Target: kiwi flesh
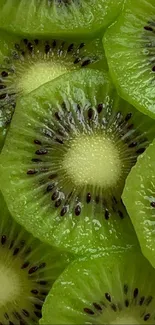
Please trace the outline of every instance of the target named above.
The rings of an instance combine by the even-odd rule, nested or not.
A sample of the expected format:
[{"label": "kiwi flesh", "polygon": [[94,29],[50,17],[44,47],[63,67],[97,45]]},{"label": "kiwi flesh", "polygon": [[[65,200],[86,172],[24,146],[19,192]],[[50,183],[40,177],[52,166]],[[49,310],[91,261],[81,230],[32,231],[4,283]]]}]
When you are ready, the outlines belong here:
[{"label": "kiwi flesh", "polygon": [[75,37],[81,39],[81,37],[91,38],[95,36],[113,22],[119,13],[123,4],[124,0],[47,0],[5,0],[1,0],[0,21],[0,27],[9,31],[23,34],[26,33],[30,35],[46,35],[54,37]]},{"label": "kiwi flesh", "polygon": [[137,158],[145,149],[155,136],[154,120],[142,114],[118,96],[107,74],[93,69],[86,69],[66,74],[46,84],[19,100],[0,158],[1,187],[11,213],[19,223],[42,240],[51,244],[79,254],[83,254],[102,251],[115,248],[115,246],[124,248],[137,244],[137,240],[132,225],[121,200],[121,196],[126,178],[131,168],[136,162]]},{"label": "kiwi flesh", "polygon": [[111,253],[95,259],[85,259],[81,261],[76,260],[64,271],[56,281],[52,289],[49,294],[43,307],[43,316],[39,324],[129,324],[155,324],[155,285],[154,281],[155,275],[155,270],[144,257],[141,252],[137,251],[130,251],[122,253]]},{"label": "kiwi flesh", "polygon": [[125,3],[123,12],[114,24],[106,31],[104,38],[104,45],[110,71],[111,75],[120,95],[142,112],[149,115],[153,118],[155,118],[155,4],[154,0],[142,0],[140,1],[130,0]]},{"label": "kiwi flesh", "polygon": [[0,324],[11,325],[20,325],[37,324],[42,314],[42,306],[46,297],[54,282],[66,266],[70,262],[71,256],[47,245],[43,244],[37,239],[34,238],[15,222],[10,215],[1,193],[0,194],[0,281],[1,285],[0,294]]},{"label": "kiwi flesh", "polygon": [[155,211],[155,163],[154,165],[155,157],[155,139],[147,149],[145,153],[138,159],[137,164],[133,168],[127,178],[126,183],[123,194],[123,199],[130,216],[139,240],[143,254],[147,257],[150,262],[155,268],[155,229],[154,225]]},{"label": "kiwi flesh", "polygon": [[24,94],[28,93],[45,83],[70,70],[75,70],[89,66],[95,68],[101,66],[101,68],[106,69],[106,62],[104,58],[101,40],[96,40],[84,42],[67,41],[52,39],[35,39],[18,36],[0,32],[0,145],[2,145],[16,105],[17,98]]}]

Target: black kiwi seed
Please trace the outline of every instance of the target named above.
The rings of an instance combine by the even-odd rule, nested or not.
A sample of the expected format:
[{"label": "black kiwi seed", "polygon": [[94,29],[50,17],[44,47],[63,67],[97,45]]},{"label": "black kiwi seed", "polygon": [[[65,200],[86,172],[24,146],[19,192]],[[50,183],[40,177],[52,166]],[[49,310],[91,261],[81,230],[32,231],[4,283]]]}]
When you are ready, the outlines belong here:
[{"label": "black kiwi seed", "polygon": [[138,288],[135,288],[133,295],[135,299],[138,295]]},{"label": "black kiwi seed", "polygon": [[89,193],[87,193],[86,200],[87,203],[90,203],[91,199],[91,194]]},{"label": "black kiwi seed", "polygon": [[16,247],[13,252],[13,256],[16,256],[19,252],[19,248]]},{"label": "black kiwi seed", "polygon": [[92,310],[88,308],[84,308],[84,312],[90,315],[94,315],[94,314],[93,310]]},{"label": "black kiwi seed", "polygon": [[54,182],[53,184],[49,184],[46,189],[47,192],[51,192],[54,188],[55,186]]},{"label": "black kiwi seed", "polygon": [[60,214],[62,216],[64,216],[67,212],[67,208],[68,207],[64,206],[61,211]]},{"label": "black kiwi seed", "polygon": [[57,191],[55,191],[52,196],[51,198],[53,201],[57,199],[59,196],[59,192]]},{"label": "black kiwi seed", "polygon": [[155,201],[153,201],[150,203],[151,207],[155,208]]},{"label": "black kiwi seed", "polygon": [[39,310],[43,309],[42,308],[42,306],[38,304],[34,304],[35,308]]},{"label": "black kiwi seed", "polygon": [[100,114],[101,113],[103,108],[103,104],[101,103],[102,104],[98,104],[97,109],[98,113]]},{"label": "black kiwi seed", "polygon": [[36,272],[39,268],[38,266],[34,266],[30,268],[28,272],[29,275],[30,273],[30,275]]},{"label": "black kiwi seed", "polygon": [[32,289],[31,292],[32,294],[37,295],[39,293],[38,290],[34,289]]},{"label": "black kiwi seed", "polygon": [[8,77],[8,73],[9,72],[3,71],[2,70],[1,75],[3,78]]},{"label": "black kiwi seed", "polygon": [[75,208],[75,215],[78,216],[79,216],[81,212],[81,208],[78,204]]},{"label": "black kiwi seed", "polygon": [[91,108],[89,108],[88,113],[88,118],[91,119],[92,119],[93,115],[93,109]]},{"label": "black kiwi seed", "polygon": [[40,283],[38,284],[43,285],[47,285],[48,282],[44,280],[42,280],[38,282]]},{"label": "black kiwi seed", "polygon": [[111,304],[111,308],[112,308],[114,312],[117,312],[117,308],[115,304]]},{"label": "black kiwi seed", "polygon": [[35,153],[37,155],[44,155],[48,153],[48,150],[47,150],[43,148],[42,149],[38,149]]},{"label": "black kiwi seed", "polygon": [[150,296],[147,298],[146,299],[145,303],[147,306],[152,302],[153,298],[152,296]]},{"label": "black kiwi seed", "polygon": [[34,314],[39,318],[43,317],[42,316],[42,313],[39,311],[34,311]]},{"label": "black kiwi seed", "polygon": [[105,293],[105,297],[110,303],[111,301],[111,297],[109,293]]},{"label": "black kiwi seed", "polygon": [[41,141],[36,139],[35,141],[34,139],[34,143],[38,145],[41,145]]},{"label": "black kiwi seed", "polygon": [[153,28],[149,26],[144,26],[144,29],[148,31],[153,31]]},{"label": "black kiwi seed", "polygon": [[27,171],[27,175],[33,175],[37,173],[39,171],[35,169],[31,169]]},{"label": "black kiwi seed", "polygon": [[149,313],[144,316],[144,321],[146,321],[150,318],[150,314]]},{"label": "black kiwi seed", "polygon": [[22,309],[22,312],[25,317],[29,317],[30,315],[28,311],[24,309]]},{"label": "black kiwi seed", "polygon": [[88,59],[82,62],[81,67],[83,67],[87,66],[92,62],[90,61],[92,60]]},{"label": "black kiwi seed", "polygon": [[21,267],[21,269],[24,269],[28,267],[30,263],[28,261],[24,263]]},{"label": "black kiwi seed", "polygon": [[59,199],[55,202],[55,207],[57,208],[61,205],[62,201],[63,200]]},{"label": "black kiwi seed", "polygon": [[127,298],[125,301],[125,306],[128,307],[129,307],[129,300]]},{"label": "black kiwi seed", "polygon": [[126,283],[124,286],[124,294],[127,295],[128,291],[128,285]]},{"label": "black kiwi seed", "polygon": [[105,209],[105,219],[108,220],[110,215],[108,209]]},{"label": "black kiwi seed", "polygon": [[80,58],[76,58],[74,61],[74,64],[78,64],[81,60]]},{"label": "black kiwi seed", "polygon": [[94,306],[96,310],[101,311],[102,310],[101,306],[97,303],[93,303],[93,307]]},{"label": "black kiwi seed", "polygon": [[128,122],[131,118],[132,117],[132,113],[128,113],[125,118],[125,121]]},{"label": "black kiwi seed", "polygon": [[7,239],[6,235],[2,235],[1,238],[1,244],[4,245],[5,244]]}]

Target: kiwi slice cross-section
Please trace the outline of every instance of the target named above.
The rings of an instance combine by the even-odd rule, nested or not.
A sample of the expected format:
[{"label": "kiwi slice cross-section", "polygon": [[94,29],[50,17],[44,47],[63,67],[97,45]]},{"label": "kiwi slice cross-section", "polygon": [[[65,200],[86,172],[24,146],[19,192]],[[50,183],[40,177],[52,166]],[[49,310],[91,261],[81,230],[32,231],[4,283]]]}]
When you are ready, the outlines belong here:
[{"label": "kiwi slice cross-section", "polygon": [[24,94],[27,94],[41,85],[71,70],[75,70],[89,66],[95,68],[101,66],[101,68],[106,69],[106,61],[104,60],[103,47],[101,41],[97,40],[84,42],[66,41],[53,39],[30,39],[0,32],[0,145],[3,143],[5,135],[11,120],[16,104],[17,98]]},{"label": "kiwi slice cross-section", "polygon": [[129,0],[125,3],[123,12],[116,22],[109,28],[105,34],[104,41],[105,50],[112,78],[121,96],[128,101],[138,109],[154,118],[155,118],[155,0],[143,0],[139,1]]},{"label": "kiwi slice cross-section", "polygon": [[119,324],[135,324],[155,324],[155,271],[139,250],[135,251],[130,251],[122,253],[115,253],[90,260],[78,261],[73,262],[62,274],[55,283],[47,298],[43,308],[43,316],[39,324]]},{"label": "kiwi slice cross-section", "polygon": [[75,37],[81,39],[81,37],[87,37],[91,38],[98,34],[102,30],[112,23],[119,13],[123,4],[124,0],[52,0],[1,0],[0,21],[0,27],[7,30],[22,34],[27,33],[30,35],[45,35],[57,37],[59,36],[70,37]]},{"label": "kiwi slice cross-section", "polygon": [[57,277],[58,277],[65,267],[70,262],[71,256],[47,245],[43,244],[37,239],[33,238],[31,234],[28,233],[13,220],[8,211],[2,196],[0,192],[0,285],[0,324],[11,325],[22,325],[37,324],[42,314],[42,306],[48,293]]},{"label": "kiwi slice cross-section", "polygon": [[155,226],[154,222],[155,216],[155,139],[152,144],[148,147],[145,153],[138,159],[137,163],[132,170],[129,175],[127,179],[125,188],[123,194],[123,199],[126,206],[128,212],[130,216],[136,232],[143,252],[145,256],[149,259],[150,263],[155,267]]},{"label": "kiwi slice cross-section", "polygon": [[1,187],[12,215],[31,232],[42,240],[57,246],[61,246],[76,253],[83,253],[103,250],[109,247],[133,245],[136,240],[131,224],[121,200],[125,179],[138,157],[146,148],[155,135],[154,121],[133,108],[130,104],[119,98],[107,74],[93,69],[86,69],[66,74],[44,85],[19,101],[0,159],[1,181]]}]

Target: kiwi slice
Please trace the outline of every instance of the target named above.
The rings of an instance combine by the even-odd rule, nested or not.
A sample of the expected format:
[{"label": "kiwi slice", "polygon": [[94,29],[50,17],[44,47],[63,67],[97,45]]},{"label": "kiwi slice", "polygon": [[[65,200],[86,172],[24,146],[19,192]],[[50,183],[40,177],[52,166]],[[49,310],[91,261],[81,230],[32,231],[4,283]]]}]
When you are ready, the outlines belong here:
[{"label": "kiwi slice", "polygon": [[143,152],[155,135],[154,120],[142,114],[118,96],[107,74],[93,69],[86,69],[66,74],[44,85],[24,98],[18,104],[6,140],[0,159],[1,187],[11,212],[16,219],[31,232],[44,241],[77,253],[81,254],[95,250],[100,251],[117,246],[127,247],[137,242],[135,234],[122,202],[121,197],[126,177],[139,156]]},{"label": "kiwi slice", "polygon": [[125,5],[122,14],[116,22],[109,28],[105,34],[104,43],[105,49],[112,78],[121,96],[128,101],[138,109],[154,118],[155,118],[155,0],[140,0],[142,1],[128,0]]},{"label": "kiwi slice", "polygon": [[154,269],[140,252],[141,251],[130,251],[122,253],[115,253],[101,257],[89,260],[88,258],[83,261],[75,261],[65,270],[55,283],[47,298],[43,308],[43,317],[40,321],[40,324],[129,324],[155,324],[155,282],[154,284],[155,273]]},{"label": "kiwi slice", "polygon": [[155,158],[155,139],[152,144],[148,147],[146,151],[138,160],[136,164],[130,173],[127,179],[125,188],[123,194],[123,199],[130,216],[139,240],[142,250],[144,254],[149,260],[155,268],[155,228],[154,224],[155,212]]},{"label": "kiwi slice", "polygon": [[71,70],[75,70],[89,66],[96,68],[106,68],[106,62],[104,58],[102,42],[98,40],[83,42],[67,41],[51,39],[29,39],[22,37],[0,32],[0,145],[2,145],[15,108],[17,98],[32,91],[44,83],[51,80],[64,73]]},{"label": "kiwi slice", "polygon": [[42,306],[47,295],[53,284],[53,283],[70,261],[71,257],[65,253],[63,253],[56,249],[42,243],[37,239],[34,238],[15,222],[10,215],[1,193],[0,194],[0,281],[1,285],[0,294],[0,324],[10,325],[17,324],[15,325],[37,324],[42,314]]},{"label": "kiwi slice", "polygon": [[0,27],[13,32],[27,33],[30,35],[45,35],[57,37],[75,37],[81,39],[81,37],[87,37],[92,38],[109,25],[116,18],[120,11],[124,0],[51,0],[1,0],[0,21]]}]

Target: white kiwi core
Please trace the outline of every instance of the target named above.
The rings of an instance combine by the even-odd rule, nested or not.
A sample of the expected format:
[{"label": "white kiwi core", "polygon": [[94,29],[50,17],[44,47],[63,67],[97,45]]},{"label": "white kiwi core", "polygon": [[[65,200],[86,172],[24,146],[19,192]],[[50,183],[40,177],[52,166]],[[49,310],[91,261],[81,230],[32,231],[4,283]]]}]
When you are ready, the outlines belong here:
[{"label": "white kiwi core", "polygon": [[141,323],[137,321],[136,318],[133,317],[128,315],[126,317],[124,314],[124,317],[118,317],[113,321],[109,324],[116,325],[136,325]]},{"label": "white kiwi core", "polygon": [[71,140],[70,145],[64,157],[63,163],[63,167],[73,182],[80,186],[89,185],[98,186],[103,188],[112,187],[118,182],[121,175],[121,161],[119,153],[119,149],[117,148],[112,140],[103,135],[95,135],[86,135],[78,136]]},{"label": "white kiwi core", "polygon": [[67,67],[61,63],[53,61],[51,65],[51,62],[37,62],[31,65],[26,65],[25,72],[20,73],[20,76],[18,81],[17,82],[17,88],[21,90],[26,94],[36,89],[40,86],[47,82],[48,82],[67,72]]},{"label": "white kiwi core", "polygon": [[0,293],[0,306],[4,305],[13,300],[16,300],[16,296],[17,297],[20,295],[21,291],[21,285],[19,276],[17,274],[16,270],[12,267],[9,268],[4,265],[0,262],[0,288],[1,286]]}]

